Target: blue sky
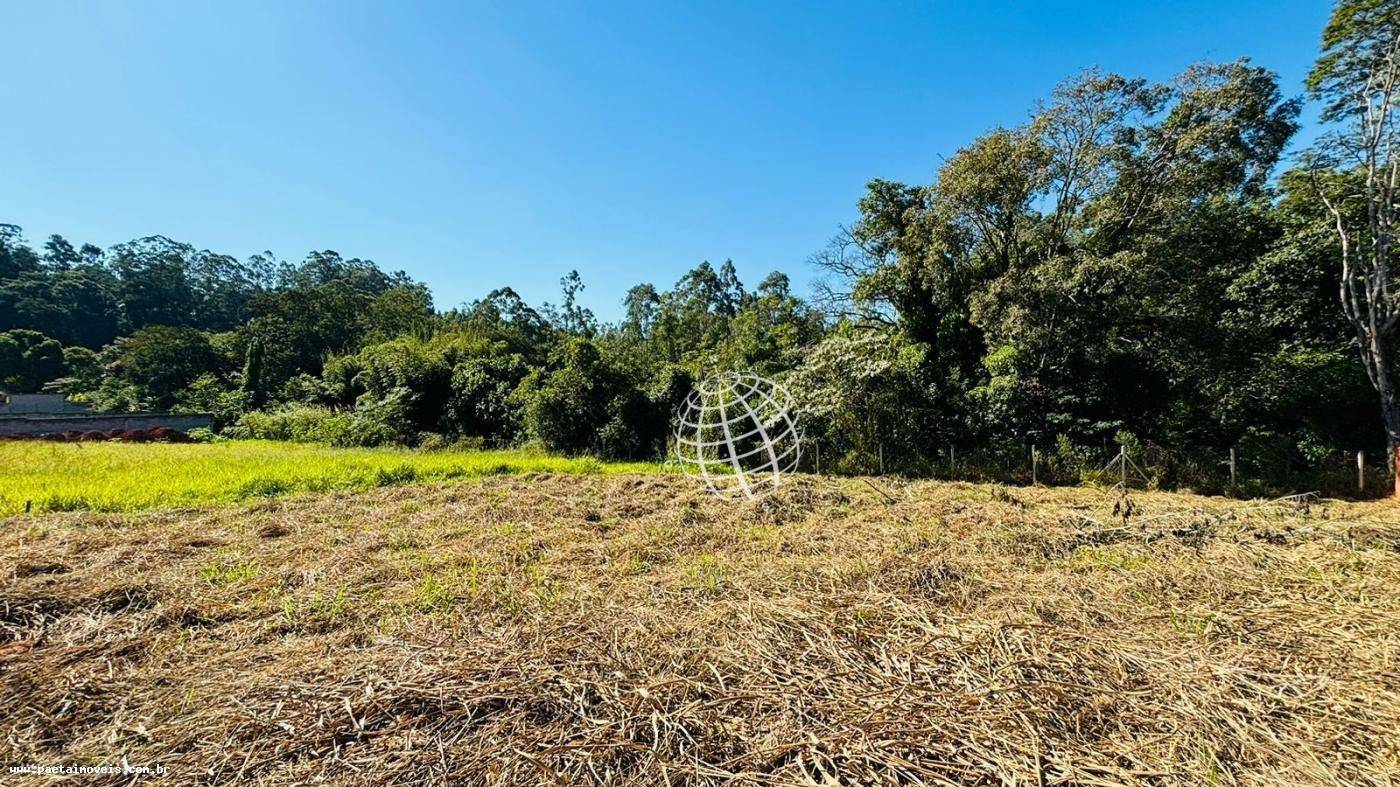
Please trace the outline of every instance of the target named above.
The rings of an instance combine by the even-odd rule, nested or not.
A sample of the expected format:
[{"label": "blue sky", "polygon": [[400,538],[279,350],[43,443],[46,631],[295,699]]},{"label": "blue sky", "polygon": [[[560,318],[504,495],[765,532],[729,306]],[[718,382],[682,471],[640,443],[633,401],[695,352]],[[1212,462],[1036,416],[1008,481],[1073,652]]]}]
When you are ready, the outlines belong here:
[{"label": "blue sky", "polygon": [[624,290],[641,280],[667,287],[697,261],[733,259],[749,285],[774,268],[789,272],[801,291],[814,273],[805,262],[853,213],[865,182],[875,177],[927,183],[943,158],[989,127],[1018,124],[1055,83],[1089,65],[1160,80],[1199,60],[1247,56],[1279,73],[1286,93],[1298,95],[1330,6],[1325,1],[1166,2],[619,3],[98,2],[9,3],[0,26],[0,222],[20,224],[36,244],[53,232],[101,246],[155,233],[241,257],[266,249],[290,261],[322,247],[370,259],[428,282],[443,309],[509,284],[534,303],[557,299],[559,277],[576,267],[587,285],[583,300],[603,318],[616,319]]}]

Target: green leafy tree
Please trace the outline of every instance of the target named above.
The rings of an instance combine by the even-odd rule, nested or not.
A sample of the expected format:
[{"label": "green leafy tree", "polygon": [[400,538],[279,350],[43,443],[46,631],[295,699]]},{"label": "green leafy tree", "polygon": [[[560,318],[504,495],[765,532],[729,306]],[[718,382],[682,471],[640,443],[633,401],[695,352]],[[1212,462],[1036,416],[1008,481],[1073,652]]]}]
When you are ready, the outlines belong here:
[{"label": "green leafy tree", "polygon": [[16,225],[0,223],[0,281],[17,278],[23,275],[40,271],[40,260],[31,248],[24,242],[22,228]]},{"label": "green leafy tree", "polygon": [[183,390],[210,369],[217,368],[220,360],[205,333],[191,328],[158,325],[141,329],[116,344],[117,359],[113,368],[120,380],[132,389],[118,398],[125,402],[148,403],[156,408],[167,409],[175,404]]},{"label": "green leafy tree", "polygon": [[543,310],[559,331],[576,336],[591,338],[597,333],[597,322],[592,312],[578,304],[578,295],[585,287],[577,270],[573,270],[560,280],[563,297],[561,304],[558,308],[546,303]]},{"label": "green leafy tree", "polygon": [[64,350],[60,343],[36,331],[26,330],[13,330],[0,333],[0,388],[16,393],[38,392],[44,384],[62,377],[65,373]]},{"label": "green leafy tree", "polygon": [[895,467],[913,470],[918,462],[932,454],[927,450],[934,439],[923,403],[927,399],[920,373],[926,346],[909,341],[896,331],[842,327],[814,348],[804,363],[787,381],[797,402],[810,440],[821,445],[829,467],[866,473],[874,469],[881,450]]},{"label": "green leafy tree", "polygon": [[99,354],[85,347],[65,347],[63,351],[64,377],[57,381],[54,387],[65,394],[79,394],[95,390],[101,383],[104,371]]},{"label": "green leafy tree", "polygon": [[115,339],[119,331],[119,304],[115,296],[115,279],[104,269],[89,264],[69,269],[27,273],[8,280],[0,279],[0,331],[21,328],[40,331],[68,345],[79,345],[97,349]]},{"label": "green leafy tree", "polygon": [[504,342],[510,352],[524,356],[533,364],[543,363],[556,339],[554,329],[544,315],[530,306],[512,288],[506,287],[491,291],[483,298],[446,314],[443,321],[449,325],[466,328],[492,340]]},{"label": "green leafy tree", "polygon": [[242,388],[230,388],[221,376],[213,373],[206,373],[198,376],[176,394],[176,403],[172,409],[179,412],[209,413],[213,418],[214,429],[221,429],[233,425],[246,413],[256,408],[252,393]]},{"label": "green leafy tree", "polygon": [[431,301],[424,288],[401,274],[385,274],[369,261],[357,259],[345,260],[333,251],[313,252],[300,266],[281,272],[279,286],[256,294],[247,302],[248,322],[238,328],[244,344],[256,336],[265,344],[268,389],[277,389],[297,373],[319,375],[326,357],[356,352],[363,347],[405,332],[421,333],[431,318]]},{"label": "green leafy tree", "polygon": [[816,259],[830,276],[823,301],[836,315],[861,325],[895,330],[920,349],[923,385],[901,406],[933,413],[933,429],[959,441],[1042,440],[1064,433],[1079,441],[1106,439],[1123,429],[1184,446],[1208,445],[1225,437],[1214,418],[1214,385],[1246,351],[1221,324],[1232,280],[1242,266],[1266,253],[1280,232],[1270,213],[1268,178],[1295,126],[1297,103],[1282,99],[1274,75],[1245,61],[1195,66],[1171,82],[1157,85],[1091,70],[1060,86],[1024,127],[994,130],[961,149],[941,168],[936,183],[921,188],[875,180],[860,205],[862,218]]},{"label": "green leafy tree", "polygon": [[137,330],[150,325],[185,326],[194,324],[197,295],[188,275],[189,261],[195,250],[187,244],[179,243],[163,236],[151,236],[115,246],[108,250],[109,266],[116,275],[123,326],[128,330]]},{"label": "green leafy tree", "polygon": [[660,304],[660,296],[653,284],[643,283],[629,289],[623,301],[625,312],[622,329],[627,338],[632,341],[640,341],[651,332]]},{"label": "green leafy tree", "polygon": [[465,359],[452,369],[450,400],[446,403],[445,423],[455,435],[481,438],[489,445],[506,445],[516,440],[520,433],[523,419],[522,404],[515,391],[528,373],[524,359],[515,354],[492,354]]},{"label": "green leafy tree", "polygon": [[247,394],[250,405],[254,407],[260,407],[267,401],[266,356],[266,351],[261,337],[254,336],[249,342],[246,351],[241,390]]},{"label": "green leafy tree", "polygon": [[604,358],[597,345],[585,339],[573,339],[561,346],[558,367],[549,372],[538,371],[523,383],[522,395],[526,398],[525,421],[529,434],[551,449],[571,453],[589,452],[611,458],[637,458],[657,455],[663,442],[667,416],[621,370]]},{"label": "green leafy tree", "polygon": [[803,353],[820,339],[824,330],[822,315],[791,294],[789,278],[784,274],[775,271],[762,281],[755,292],[745,298],[728,327],[728,334],[714,351],[711,360],[706,366],[717,369],[743,369],[766,375],[773,375],[792,369],[800,363]]}]

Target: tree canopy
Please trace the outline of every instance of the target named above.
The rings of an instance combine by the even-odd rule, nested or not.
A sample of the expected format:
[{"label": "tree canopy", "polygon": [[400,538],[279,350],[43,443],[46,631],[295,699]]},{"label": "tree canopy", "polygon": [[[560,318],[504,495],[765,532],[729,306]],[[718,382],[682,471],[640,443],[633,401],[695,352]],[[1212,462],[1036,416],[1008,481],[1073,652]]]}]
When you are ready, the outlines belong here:
[{"label": "tree canopy", "polygon": [[[992,128],[949,157],[925,184],[871,179],[847,226],[809,261],[821,275],[809,300],[798,296],[782,271],[746,286],[732,261],[701,262],[674,283],[640,282],[621,296],[622,319],[603,322],[579,303],[585,277],[575,270],[562,279],[559,302],[531,306],[509,287],[439,311],[425,285],[368,261],[318,249],[294,265],[264,253],[242,261],[157,235],[102,249],[53,236],[36,250],[14,225],[0,225],[0,382],[12,391],[52,387],[110,410],[167,407],[210,410],[234,433],[312,433],[361,442],[470,440],[496,445],[534,439],[556,450],[652,458],[665,451],[670,415],[694,380],[720,370],[749,370],[785,381],[802,404],[808,437],[825,447],[828,468],[863,470],[877,453],[893,469],[924,473],[939,465],[947,445],[1018,457],[1033,443],[1069,459],[1110,443],[1163,446],[1188,457],[1218,456],[1230,446],[1249,445],[1280,468],[1309,466],[1340,451],[1374,447],[1386,438],[1374,420],[1367,369],[1356,361],[1357,334],[1338,305],[1341,245],[1328,195],[1361,182],[1355,166],[1337,155],[1288,168],[1283,153],[1297,128],[1301,100],[1287,96],[1274,72],[1244,59],[1195,65],[1161,83],[1092,69],[1065,80],[1017,126]],[[1356,100],[1355,82],[1392,54],[1400,25],[1388,3],[1347,2],[1338,7],[1309,85],[1329,122],[1344,120]]]}]

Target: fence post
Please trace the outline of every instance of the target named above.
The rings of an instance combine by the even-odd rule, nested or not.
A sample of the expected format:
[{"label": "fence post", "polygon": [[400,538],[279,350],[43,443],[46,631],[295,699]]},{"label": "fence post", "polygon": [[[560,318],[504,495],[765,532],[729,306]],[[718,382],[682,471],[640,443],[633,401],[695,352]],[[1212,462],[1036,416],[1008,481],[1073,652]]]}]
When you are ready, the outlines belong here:
[{"label": "fence post", "polygon": [[877,451],[879,471],[882,476],[885,471],[883,459],[883,444],[879,443],[877,446]]},{"label": "fence post", "polygon": [[1358,449],[1356,458],[1357,466],[1357,486],[1358,492],[1364,492],[1365,479],[1364,481],[1365,464],[1364,451]]},{"label": "fence post", "polygon": [[816,474],[819,475],[821,474],[820,458],[820,443],[814,443],[816,466]]},{"label": "fence post", "polygon": [[950,444],[949,449],[949,464],[950,480],[955,470],[955,451],[954,446]]},{"label": "fence post", "polygon": [[1123,490],[1127,491],[1127,474],[1126,470],[1127,466],[1126,448],[1126,444],[1120,444],[1120,450],[1119,459],[1121,474],[1121,485]]},{"label": "fence post", "polygon": [[1232,447],[1230,448],[1229,459],[1230,483],[1232,488],[1237,487],[1236,462],[1236,449]]},{"label": "fence post", "polygon": [[1038,484],[1038,452],[1036,446],[1032,444],[1031,448],[1032,482],[1033,487]]}]

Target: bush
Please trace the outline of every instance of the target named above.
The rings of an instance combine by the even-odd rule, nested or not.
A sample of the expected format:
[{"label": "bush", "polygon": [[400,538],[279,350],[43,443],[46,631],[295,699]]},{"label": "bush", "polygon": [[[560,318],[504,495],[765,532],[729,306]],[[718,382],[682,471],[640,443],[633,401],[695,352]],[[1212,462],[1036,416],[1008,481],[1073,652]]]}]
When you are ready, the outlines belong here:
[{"label": "bush", "polygon": [[177,404],[172,409],[177,412],[189,412],[208,413],[213,416],[215,428],[221,428],[234,423],[252,407],[252,396],[249,392],[239,389],[230,389],[214,374],[204,374],[197,378],[185,389],[178,394]]},{"label": "bush", "polygon": [[519,435],[522,418],[520,399],[513,394],[527,372],[524,361],[517,355],[471,358],[457,364],[452,371],[451,394],[446,404],[443,424],[459,435],[480,438],[491,445],[503,445],[513,442]]},{"label": "bush", "polygon": [[448,450],[463,452],[481,451],[486,449],[485,441],[480,437],[464,437],[457,440],[448,446]]},{"label": "bush", "polygon": [[405,431],[436,429],[450,394],[451,367],[446,363],[442,353],[428,343],[412,337],[401,337],[394,340],[366,347],[357,355],[360,369],[352,381],[365,389],[356,401],[357,411],[368,402],[390,401],[392,397],[406,422],[402,425]]},{"label": "bush", "polygon": [[304,373],[299,373],[288,379],[276,397],[279,401],[294,404],[317,405],[329,404],[333,405],[342,404],[346,406],[353,404],[353,397],[347,401],[341,402],[329,392],[329,387],[320,378]]},{"label": "bush", "polygon": [[420,436],[418,447],[421,451],[431,452],[443,451],[450,448],[451,444],[443,435],[436,433],[426,433]]},{"label": "bush", "polygon": [[633,385],[626,375],[609,364],[601,355],[596,345],[586,340],[575,340],[564,349],[562,366],[551,373],[533,375],[523,386],[527,402],[525,418],[530,434],[550,450],[572,453],[594,453],[606,458],[637,458],[654,455],[662,446],[666,420],[656,404]]},{"label": "bush", "polygon": [[394,430],[381,421],[355,413],[339,413],[326,408],[311,406],[293,406],[272,412],[250,412],[241,417],[236,425],[228,430],[229,436],[239,439],[259,439],[322,443],[340,447],[375,446],[393,443],[398,435]]},{"label": "bush", "polygon": [[848,329],[831,334],[811,350],[803,364],[786,381],[802,416],[804,430],[812,441],[822,444],[826,468],[841,472],[869,472],[877,467],[881,451],[889,470],[922,472],[938,448],[937,430],[930,428],[931,409],[922,405],[931,396],[920,371],[926,360],[926,348],[910,342],[898,332]]}]

